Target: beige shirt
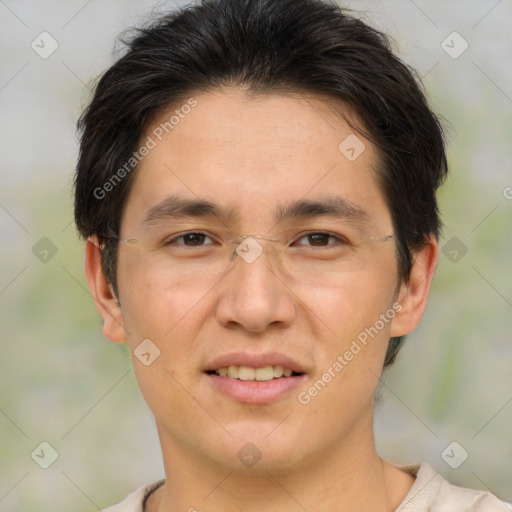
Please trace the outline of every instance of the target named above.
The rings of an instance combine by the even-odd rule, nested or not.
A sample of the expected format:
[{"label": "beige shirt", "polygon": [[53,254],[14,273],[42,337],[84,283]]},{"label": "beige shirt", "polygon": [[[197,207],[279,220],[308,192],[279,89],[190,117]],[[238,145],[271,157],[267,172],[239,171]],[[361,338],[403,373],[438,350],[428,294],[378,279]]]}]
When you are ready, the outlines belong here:
[{"label": "beige shirt", "polygon": [[[512,512],[512,505],[500,500],[492,494],[486,491],[468,489],[452,485],[427,463],[423,463],[415,465],[397,465],[399,469],[407,472],[416,478],[415,482],[402,502],[395,512]],[[104,509],[103,512],[144,512],[144,503],[147,497],[155,490],[164,484],[165,480],[161,480],[152,484],[141,487],[133,492],[118,504]]]}]

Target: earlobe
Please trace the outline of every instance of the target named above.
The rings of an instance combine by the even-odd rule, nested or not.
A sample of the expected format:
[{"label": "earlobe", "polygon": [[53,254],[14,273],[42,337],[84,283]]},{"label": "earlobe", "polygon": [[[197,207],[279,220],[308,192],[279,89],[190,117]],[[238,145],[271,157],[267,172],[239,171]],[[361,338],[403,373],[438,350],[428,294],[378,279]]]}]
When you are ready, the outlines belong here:
[{"label": "earlobe", "polygon": [[390,337],[396,337],[406,335],[416,328],[420,321],[426,306],[427,301],[439,255],[439,246],[435,237],[431,236],[427,244],[419,251],[414,256],[414,263],[411,272],[409,282],[402,284],[397,301],[401,305],[401,309],[396,315],[392,323]]},{"label": "earlobe", "polygon": [[85,247],[85,267],[87,280],[97,308],[103,320],[103,333],[106,338],[117,343],[126,343],[126,337],[120,305],[111,285],[106,278],[101,265],[101,256],[97,237],[94,236],[87,239]]}]

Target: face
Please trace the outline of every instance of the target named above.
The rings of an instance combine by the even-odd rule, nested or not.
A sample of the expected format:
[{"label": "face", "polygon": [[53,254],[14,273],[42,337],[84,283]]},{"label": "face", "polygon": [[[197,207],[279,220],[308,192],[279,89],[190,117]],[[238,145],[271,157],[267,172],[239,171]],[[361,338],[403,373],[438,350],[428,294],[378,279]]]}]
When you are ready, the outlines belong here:
[{"label": "face", "polygon": [[[138,240],[134,243],[120,243],[118,262],[119,308],[104,316],[106,337],[128,343],[141,392],[156,419],[162,445],[169,451],[244,472],[261,456],[253,470],[279,470],[303,465],[352,446],[371,433],[374,397],[390,337],[406,333],[419,320],[418,312],[412,314],[404,293],[396,297],[397,267],[395,239],[382,238],[394,233],[391,217],[376,179],[377,152],[369,141],[356,133],[335,111],[332,100],[323,97],[283,94],[247,95],[235,88],[194,95],[195,106],[166,132],[160,128],[179,106],[158,114],[142,140],[150,136],[157,143],[141,161],[123,213],[121,238]],[[191,211],[183,218],[170,217],[172,199],[206,201],[218,208],[199,217]],[[224,243],[232,233],[265,236],[279,241],[254,237],[230,248],[244,248],[256,257],[246,260],[240,251],[232,261],[219,254],[230,254]],[[301,206],[295,216],[275,214],[299,201],[338,205],[334,213],[322,214]],[[300,272],[301,264],[309,265],[307,272]]]}]

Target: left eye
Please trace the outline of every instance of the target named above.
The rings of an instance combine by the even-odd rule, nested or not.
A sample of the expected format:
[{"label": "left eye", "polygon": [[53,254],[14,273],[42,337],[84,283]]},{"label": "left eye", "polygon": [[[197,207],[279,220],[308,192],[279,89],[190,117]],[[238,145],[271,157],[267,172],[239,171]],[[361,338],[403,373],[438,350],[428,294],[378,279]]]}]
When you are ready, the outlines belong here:
[{"label": "left eye", "polygon": [[[319,247],[334,245],[337,243],[346,244],[346,240],[338,236],[325,232],[316,232],[310,233],[304,235],[297,240],[302,240],[306,238],[310,241],[312,246]],[[329,244],[329,239],[333,239],[337,242]],[[299,245],[304,245],[303,243]]]}]

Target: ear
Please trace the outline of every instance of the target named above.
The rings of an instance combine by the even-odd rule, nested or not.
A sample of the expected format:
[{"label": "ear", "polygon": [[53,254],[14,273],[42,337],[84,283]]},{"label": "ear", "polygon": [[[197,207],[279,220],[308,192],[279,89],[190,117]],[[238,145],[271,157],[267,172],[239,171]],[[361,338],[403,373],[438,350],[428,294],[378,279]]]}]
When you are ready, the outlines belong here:
[{"label": "ear", "polygon": [[392,322],[390,336],[395,337],[406,335],[416,328],[420,321],[426,306],[427,300],[437,263],[439,254],[439,246],[435,237],[431,236],[427,244],[419,252],[415,253],[413,265],[408,283],[403,283],[400,289],[397,301],[401,306]]},{"label": "ear", "polygon": [[126,343],[126,337],[120,305],[111,285],[106,278],[101,265],[101,258],[98,240],[96,236],[92,236],[86,241],[85,250],[85,267],[87,280],[90,288],[97,308],[103,320],[103,335],[110,340],[119,343]]}]

